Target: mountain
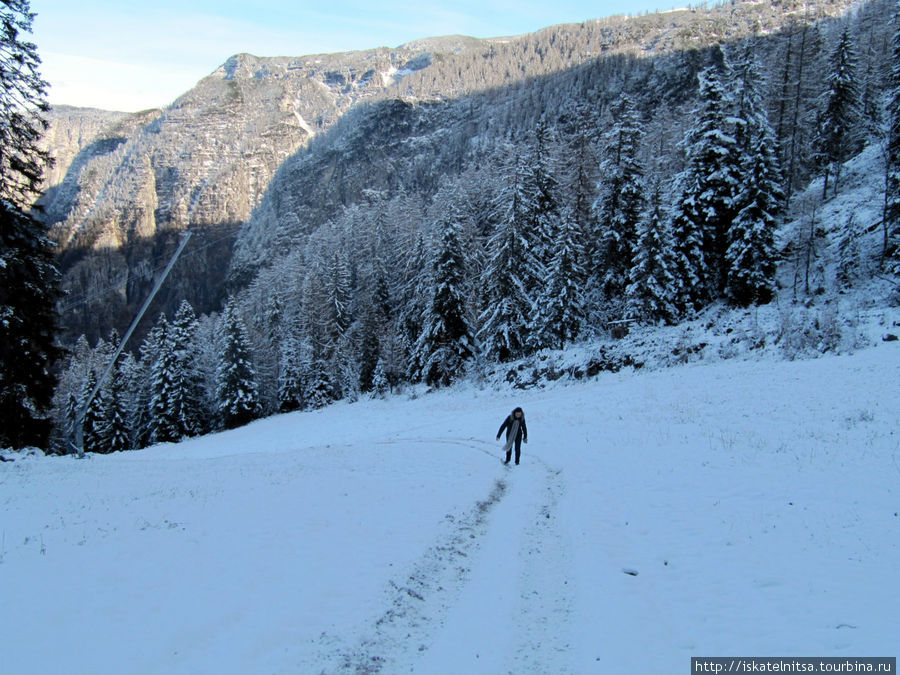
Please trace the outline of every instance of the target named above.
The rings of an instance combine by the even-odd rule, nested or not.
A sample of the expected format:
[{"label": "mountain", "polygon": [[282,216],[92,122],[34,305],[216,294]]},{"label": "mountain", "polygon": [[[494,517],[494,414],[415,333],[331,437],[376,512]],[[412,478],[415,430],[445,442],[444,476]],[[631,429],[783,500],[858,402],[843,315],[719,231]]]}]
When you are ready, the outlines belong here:
[{"label": "mountain", "polygon": [[46,139],[58,161],[40,203],[58,241],[70,297],[93,297],[111,287],[118,293],[107,293],[86,305],[72,304],[65,317],[70,328],[96,330],[119,324],[146,292],[160,256],[164,257],[180,233],[189,227],[218,244],[185,276],[176,281],[175,293],[186,292],[199,306],[212,307],[221,297],[221,273],[228,265],[230,240],[237,226],[248,219],[281,163],[318,134],[327,131],[344,112],[429,62],[427,51],[403,47],[354,53],[291,58],[260,59],[246,54],[236,55],[167,108],[128,115],[62,108],[52,111],[50,132]]},{"label": "mountain", "polygon": [[[47,142],[57,161],[40,204],[59,244],[67,296],[62,317],[67,336],[105,334],[113,326],[124,329],[185,228],[195,230],[191,265],[177,268],[161,293],[158,308],[171,310],[185,297],[203,312],[218,308],[225,294],[245,287],[274,255],[281,255],[349,205],[367,203],[373,194],[414,193],[427,202],[444,180],[495,156],[501,139],[519,140],[537,116],[563,112],[577,98],[599,110],[622,88],[649,85],[643,108],[684,101],[706,45],[751,36],[775,36],[785,25],[842,15],[852,4],[844,0],[816,2],[732,3],[707,10],[688,10],[600,20],[548,28],[531,35],[483,40],[457,36],[420,40],[395,48],[302,57],[260,58],[245,54],[234,56],[167,108],[130,115],[63,108],[53,110]],[[634,65],[645,75],[630,76]]]}]

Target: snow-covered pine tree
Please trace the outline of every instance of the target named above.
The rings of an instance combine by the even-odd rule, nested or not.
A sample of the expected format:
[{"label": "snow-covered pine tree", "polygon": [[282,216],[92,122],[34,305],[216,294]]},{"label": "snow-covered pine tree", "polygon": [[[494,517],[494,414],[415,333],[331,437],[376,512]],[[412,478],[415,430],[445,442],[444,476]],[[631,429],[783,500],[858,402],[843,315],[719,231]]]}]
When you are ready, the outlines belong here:
[{"label": "snow-covered pine tree", "polygon": [[326,306],[326,335],[333,350],[345,334],[352,322],[352,317],[350,312],[352,295],[351,274],[346,247],[342,246],[337,250],[333,251],[327,262],[327,269],[325,278]]},{"label": "snow-covered pine tree", "polygon": [[833,194],[837,195],[842,165],[861,149],[861,133],[860,94],[857,76],[857,54],[849,30],[845,28],[829,60],[829,72],[824,106],[819,119],[813,143],[818,165],[824,172],[822,200],[827,199],[830,176],[834,175]]},{"label": "snow-covered pine tree", "polygon": [[46,446],[51,429],[49,414],[56,383],[56,372],[52,364],[62,354],[55,342],[56,302],[59,297],[60,276],[54,260],[54,245],[47,236],[47,226],[30,215],[31,207],[42,188],[43,169],[53,161],[40,140],[48,125],[42,116],[49,108],[46,99],[47,84],[39,75],[40,59],[35,45],[27,40],[34,18],[28,0],[7,0],[0,7],[0,82],[0,263],[0,447]]},{"label": "snow-covered pine tree", "polygon": [[219,346],[218,333],[219,315],[215,314],[209,315],[201,315],[198,319],[198,326],[195,335],[197,348],[196,353],[196,367],[200,377],[200,390],[202,397],[202,406],[204,413],[204,427],[208,430],[214,429],[217,424],[217,372],[219,360]]},{"label": "snow-covered pine tree", "polygon": [[776,251],[774,238],[782,203],[781,189],[771,170],[771,163],[776,160],[775,154],[760,141],[753,155],[738,202],[743,205],[729,229],[729,245],[725,256],[728,269],[726,295],[731,303],[738,306],[768,303],[773,298],[775,287]]},{"label": "snow-covered pine tree", "polygon": [[279,285],[274,285],[271,278],[267,275],[257,279],[240,299],[241,312],[249,318],[247,326],[251,349],[254,356],[256,377],[263,414],[271,414],[277,411],[277,384],[279,368],[280,346],[284,318],[284,308]]},{"label": "snow-covered pine tree", "polygon": [[535,325],[541,343],[550,347],[562,349],[580,336],[585,319],[585,300],[583,290],[585,279],[583,234],[571,210],[564,208],[561,223],[556,229],[554,247],[546,281],[537,303]]},{"label": "snow-covered pine tree", "polygon": [[78,397],[73,393],[69,391],[66,395],[65,405],[62,419],[63,421],[62,437],[59,441],[57,451],[61,454],[69,454],[76,437],[76,423],[79,411]]},{"label": "snow-covered pine tree", "polygon": [[173,394],[169,401],[173,416],[176,421],[179,438],[194,436],[202,433],[210,428],[204,409],[201,375],[196,366],[198,353],[196,338],[198,327],[198,321],[192,306],[185,300],[180,305],[171,324],[171,342],[174,360],[172,378]]},{"label": "snow-covered pine tree", "polygon": [[133,439],[134,447],[142,448],[152,443],[152,435],[153,429],[151,403],[153,393],[152,372],[158,355],[163,348],[164,336],[158,325],[154,325],[148,332],[139,349],[140,359],[135,370],[132,374],[134,383],[132,421]]},{"label": "snow-covered pine tree", "polygon": [[401,323],[399,316],[398,280],[401,267],[399,261],[403,259],[401,251],[397,250],[397,243],[387,232],[386,213],[380,212],[375,222],[371,256],[371,268],[365,284],[365,290],[359,291],[363,298],[359,312],[362,316],[358,321],[360,381],[359,386],[361,391],[365,392],[373,390],[375,370],[381,360],[385,342],[395,335]]},{"label": "snow-covered pine tree", "polygon": [[[717,52],[716,62],[699,74],[700,101],[696,125],[688,133],[688,167],[681,183],[684,189],[673,225],[676,252],[681,259],[676,262],[677,283],[684,289],[690,289],[687,300],[679,303],[686,309],[695,309],[725,291],[728,279],[726,255],[729,241],[729,229],[737,213],[736,205],[741,183],[741,154],[735,138],[732,113],[734,100],[725,82],[726,65],[721,52]],[[694,259],[693,242],[698,235],[702,240],[703,261]]]},{"label": "snow-covered pine tree", "polygon": [[417,359],[418,355],[414,347],[423,329],[423,317],[426,312],[426,291],[430,282],[425,239],[423,234],[418,232],[407,259],[409,264],[405,266],[400,296],[399,327],[405,352],[406,376],[412,382],[422,381],[422,364]]},{"label": "snow-covered pine tree", "polygon": [[131,430],[129,422],[129,412],[127,402],[127,393],[119,364],[117,363],[110,374],[109,398],[106,403],[108,412],[107,425],[104,434],[109,452],[116,452],[131,449]]},{"label": "snow-covered pine tree", "polygon": [[329,367],[329,371],[334,394],[337,400],[345,399],[351,401],[357,401],[360,393],[360,371],[358,358],[353,344],[352,333],[356,323],[351,329],[340,338],[333,352]]},{"label": "snow-covered pine tree", "polygon": [[625,292],[625,317],[647,323],[673,322],[677,313],[672,297],[676,287],[673,273],[674,257],[667,215],[662,207],[660,189],[658,184],[651,195],[649,210],[638,223],[632,263]]},{"label": "snow-covered pine tree", "polygon": [[505,215],[496,232],[488,242],[488,260],[481,279],[486,306],[479,319],[480,326],[478,336],[484,355],[491,359],[505,361],[521,357],[529,350],[529,328],[534,322],[535,300],[543,278],[542,265],[537,256],[536,235],[531,231],[532,221],[523,216],[522,161],[517,159],[512,188],[508,195]]},{"label": "snow-covered pine tree", "polygon": [[671,216],[671,223],[673,254],[672,258],[674,282],[672,293],[672,300],[678,316],[689,316],[700,309],[709,301],[708,280],[710,275],[708,259],[704,249],[704,230],[702,217],[698,209],[697,198],[700,192],[699,179],[690,165],[676,177],[674,188],[674,206]]},{"label": "snow-covered pine tree", "polygon": [[639,146],[644,133],[638,112],[631,98],[623,94],[612,109],[614,123],[603,139],[605,160],[600,165],[600,180],[597,187],[597,197],[594,208],[596,258],[592,262],[594,281],[593,286],[598,287],[604,300],[613,305],[616,313],[621,312],[623,296],[633,259],[633,251],[638,223],[643,217],[646,204],[643,182],[643,170],[638,160]]},{"label": "snow-covered pine tree", "polygon": [[885,178],[885,195],[883,225],[882,263],[885,270],[900,275],[900,1],[897,1],[893,17],[894,30],[892,37],[890,88],[888,95],[887,122],[889,126],[887,144]]},{"label": "snow-covered pine tree", "polygon": [[771,301],[775,286],[776,252],[774,240],[775,230],[784,206],[784,195],[781,185],[782,179],[774,131],[769,123],[762,96],[763,82],[753,43],[748,42],[742,52],[732,61],[731,68],[735,102],[733,118],[736,143],[743,179],[735,201],[736,216],[728,231],[728,248],[726,252],[727,282],[726,295],[731,303],[741,306]]},{"label": "snow-covered pine tree", "polygon": [[391,393],[401,382],[406,372],[405,353],[403,346],[402,339],[393,328],[382,335],[380,343],[380,354],[373,383],[377,390],[381,385],[377,378],[382,377]]},{"label": "snow-covered pine tree", "polygon": [[391,388],[386,371],[385,361],[380,357],[374,371],[372,381],[372,391],[379,397],[384,397]]},{"label": "snow-covered pine tree", "polygon": [[381,344],[386,333],[392,330],[393,303],[388,268],[388,260],[390,256],[389,244],[383,212],[379,214],[375,224],[374,241],[371,257],[371,272],[369,276],[366,291],[368,295],[359,311],[362,316],[358,321],[359,385],[360,391],[367,392],[372,390],[374,374],[381,355]]},{"label": "snow-covered pine tree", "polygon": [[[108,452],[104,437],[107,423],[104,417],[104,411],[106,407],[102,390],[99,390],[90,402],[85,412],[82,424],[83,434],[83,451],[94,453],[104,453]],[[84,384],[79,403],[80,410],[97,383],[97,376],[91,369]]]},{"label": "snow-covered pine tree", "polygon": [[143,372],[141,364],[132,353],[125,351],[116,367],[121,389],[120,395],[125,421],[125,427],[129,432],[127,449],[134,449],[141,447],[139,443],[139,424],[143,414],[140,408],[142,391],[146,390],[143,384]]},{"label": "snow-covered pine tree", "polygon": [[378,304],[373,295],[369,303],[364,303],[361,311],[362,315],[357,326],[359,362],[359,389],[363,392],[372,391],[374,372],[380,357],[380,337],[386,326],[379,319]]},{"label": "snow-covered pine tree", "polygon": [[281,341],[280,368],[278,382],[278,400],[280,412],[288,412],[304,408],[306,404],[306,389],[310,368],[310,356],[311,350],[308,343],[302,338],[296,329],[287,333]]},{"label": "snow-covered pine tree", "polygon": [[879,140],[884,123],[882,102],[884,90],[883,77],[881,65],[878,60],[879,50],[870,42],[866,50],[862,75],[861,94],[859,109],[865,134],[871,142]]},{"label": "snow-covered pine tree", "polygon": [[531,221],[530,229],[535,235],[536,255],[544,269],[550,264],[556,233],[560,220],[560,208],[558,202],[559,187],[552,164],[551,148],[554,139],[551,129],[543,116],[536,126],[534,147],[530,160],[524,164],[521,184],[523,191],[523,217]]},{"label": "snow-covered pine tree", "polygon": [[[128,383],[122,371],[121,360],[117,359],[101,388],[104,401],[104,426],[102,432],[103,443],[107,452],[116,452],[131,449],[131,439],[130,414],[127,387]],[[105,367],[118,345],[120,340],[117,331],[113,330],[107,343],[107,348],[103,350],[103,357],[100,367]]]},{"label": "snow-covered pine tree", "polygon": [[178,363],[176,357],[172,328],[165,315],[161,313],[152,331],[152,338],[154,346],[154,358],[150,366],[149,397],[149,439],[152,443],[175,442],[181,439],[181,429],[174,400],[179,394],[176,383]]},{"label": "snow-covered pine tree", "polygon": [[[578,101],[565,119],[563,128],[570,160],[566,164],[568,172],[563,190],[566,203],[571,204],[573,215],[576,223],[584,233],[592,231],[591,225],[593,218],[593,205],[595,201],[596,185],[597,160],[594,149],[596,122],[593,118],[592,109],[585,101]],[[591,251],[585,251],[586,255],[590,255]]]},{"label": "snow-covered pine tree", "polygon": [[464,217],[459,209],[451,207],[436,223],[434,249],[431,265],[431,286],[427,296],[429,304],[423,319],[423,328],[415,347],[416,360],[422,364],[422,377],[427,384],[438,387],[449,385],[464,372],[468,362],[475,354],[475,332],[468,314],[468,273],[466,255],[463,244],[464,238]]},{"label": "snow-covered pine tree", "polygon": [[229,429],[241,426],[257,418],[260,413],[258,393],[250,352],[246,328],[236,309],[234,298],[230,297],[220,318],[219,338],[220,342],[220,354],[217,372],[217,399],[219,420],[222,428]]},{"label": "snow-covered pine tree", "polygon": [[314,353],[310,363],[306,396],[307,408],[314,410],[319,409],[336,400],[332,378],[329,372],[329,365],[321,354]]},{"label": "snow-covered pine tree", "polygon": [[[53,420],[54,428],[49,449],[60,454],[72,453],[75,439],[75,420],[79,412],[83,394],[84,383],[92,366],[93,352],[85,336],[81,335],[69,350],[65,364],[59,375],[57,388],[53,400]],[[74,404],[74,409],[69,409]]]}]

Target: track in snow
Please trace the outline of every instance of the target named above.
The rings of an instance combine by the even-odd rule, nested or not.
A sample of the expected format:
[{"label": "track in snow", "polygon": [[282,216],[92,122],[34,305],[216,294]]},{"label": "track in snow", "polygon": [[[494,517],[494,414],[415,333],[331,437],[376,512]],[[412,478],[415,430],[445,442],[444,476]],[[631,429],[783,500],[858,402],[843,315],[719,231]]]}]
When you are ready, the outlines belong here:
[{"label": "track in snow", "polygon": [[[319,641],[325,672],[367,674],[385,672],[540,672],[560,662],[560,652],[565,652],[574,591],[566,572],[571,554],[565,533],[559,528],[555,514],[557,504],[565,489],[561,473],[526,451],[520,466],[498,467],[498,477],[489,493],[461,515],[447,514],[442,534],[402,576],[386,581],[384,611],[373,617],[368,631],[354,645],[345,645],[340,639],[323,635]],[[488,454],[499,462],[498,446],[473,439],[405,439],[395,442],[452,443]]]}]

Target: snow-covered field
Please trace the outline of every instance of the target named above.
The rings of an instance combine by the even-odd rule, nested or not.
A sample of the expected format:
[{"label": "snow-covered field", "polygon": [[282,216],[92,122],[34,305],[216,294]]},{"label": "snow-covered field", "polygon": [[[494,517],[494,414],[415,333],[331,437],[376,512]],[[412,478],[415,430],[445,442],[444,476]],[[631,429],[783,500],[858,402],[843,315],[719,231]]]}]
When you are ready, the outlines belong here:
[{"label": "snow-covered field", "polygon": [[[3,673],[688,673],[691,655],[893,656],[897,654],[900,556],[900,343],[890,342],[849,355],[802,361],[732,361],[602,375],[590,381],[513,393],[468,386],[423,396],[340,404],[321,411],[272,417],[231,432],[137,452],[77,459],[22,456],[0,466],[0,667]],[[524,406],[531,435],[520,466],[503,466],[494,435],[512,406]]]}]

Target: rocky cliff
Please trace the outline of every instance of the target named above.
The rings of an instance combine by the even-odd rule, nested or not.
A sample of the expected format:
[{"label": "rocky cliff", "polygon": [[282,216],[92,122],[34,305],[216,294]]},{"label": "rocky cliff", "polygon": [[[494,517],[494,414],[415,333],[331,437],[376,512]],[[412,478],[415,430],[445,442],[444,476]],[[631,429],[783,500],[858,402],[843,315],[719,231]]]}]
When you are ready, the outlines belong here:
[{"label": "rocky cliff", "polygon": [[168,108],[130,115],[64,107],[53,110],[46,142],[57,159],[40,202],[59,247],[68,297],[64,302],[64,320],[69,331],[96,334],[122,322],[143,296],[183,230],[191,228],[201,234],[190,246],[198,254],[176,290],[205,310],[218,301],[236,226],[249,218],[279,166],[313,137],[329,129],[348,109],[430,63],[430,53],[419,46],[297,58],[258,58],[245,54],[234,56]]}]

